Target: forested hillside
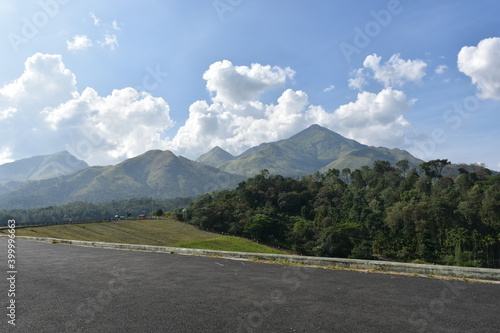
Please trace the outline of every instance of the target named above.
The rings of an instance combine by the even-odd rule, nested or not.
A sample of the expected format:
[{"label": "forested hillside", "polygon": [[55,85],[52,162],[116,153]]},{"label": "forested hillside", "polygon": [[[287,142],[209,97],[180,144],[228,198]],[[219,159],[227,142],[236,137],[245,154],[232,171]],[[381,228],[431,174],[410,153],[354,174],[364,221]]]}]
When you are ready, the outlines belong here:
[{"label": "forested hillside", "polygon": [[449,163],[446,159],[422,163],[418,169],[409,169],[407,161],[400,161],[395,168],[386,161],[376,161],[372,168],[366,167],[352,171],[348,169],[331,169],[325,174],[320,173],[296,179],[271,174],[266,170],[242,183],[235,189],[206,194],[183,210],[177,211],[178,217],[204,229],[244,236],[268,244],[292,250],[307,255],[358,258],[387,258],[393,260],[487,267],[500,267],[500,176],[492,176],[488,169],[460,168],[461,174],[453,179],[441,175],[443,168]]}]

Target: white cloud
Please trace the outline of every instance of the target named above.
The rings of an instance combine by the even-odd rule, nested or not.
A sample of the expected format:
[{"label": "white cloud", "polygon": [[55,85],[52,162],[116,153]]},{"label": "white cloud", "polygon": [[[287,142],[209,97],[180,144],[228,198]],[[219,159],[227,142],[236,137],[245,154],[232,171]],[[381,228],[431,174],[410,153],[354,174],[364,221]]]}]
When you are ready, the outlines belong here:
[{"label": "white cloud", "polygon": [[17,109],[13,107],[7,107],[7,108],[1,111],[0,112],[0,120],[5,120],[14,116],[15,112],[17,112]]},{"label": "white cloud", "polygon": [[109,34],[105,34],[104,37],[104,39],[97,42],[104,48],[104,47],[108,47],[112,50],[115,50],[118,46],[117,36],[113,34],[114,35]]},{"label": "white cloud", "polygon": [[115,20],[112,21],[112,26],[113,30],[121,31],[122,30],[119,25],[117,21]]},{"label": "white cloud", "polygon": [[368,84],[365,73],[363,67],[352,72],[351,74],[353,77],[348,80],[348,85],[351,89],[358,90],[363,90],[364,86]]},{"label": "white cloud", "polygon": [[394,54],[386,63],[381,63],[382,58],[375,54],[366,57],[363,63],[364,67],[372,71],[375,79],[381,83],[386,87],[400,87],[409,82],[420,82],[425,74],[425,69],[428,65],[422,60],[405,60],[401,59],[399,54]]},{"label": "white cloud", "polygon": [[98,27],[99,26],[100,26],[102,21],[100,20],[102,19],[97,18],[95,14],[92,12],[90,12],[89,15],[92,19],[93,20],[93,24]]},{"label": "white cloud", "polygon": [[11,158],[12,154],[9,148],[8,147],[0,149],[0,165],[14,161],[15,160]]},{"label": "white cloud", "polygon": [[436,67],[435,72],[437,74],[443,74],[448,67],[445,65],[440,65]]},{"label": "white cloud", "polygon": [[[62,104],[56,108],[48,108],[44,110],[45,120],[53,131],[63,130],[72,134],[67,136],[71,139],[66,148],[78,157],[84,158],[91,163],[102,163],[103,160],[111,162],[138,155],[149,149],[162,148],[164,143],[161,139],[162,132],[174,124],[169,115],[169,105],[161,98],[156,98],[145,92],[139,92],[132,88],[126,88],[119,90],[115,90],[109,95],[101,98],[93,88],[86,88],[81,95]],[[90,149],[81,147],[83,141]]]},{"label": "white cloud", "polygon": [[217,145],[222,147],[234,154],[238,154],[251,147],[264,142],[274,141],[288,137],[303,129],[307,126],[304,117],[305,108],[308,104],[307,96],[304,92],[287,89],[278,99],[276,104],[265,105],[257,101],[252,101],[241,104],[223,103],[216,102],[209,104],[205,101],[197,101],[191,105],[189,117],[173,139],[168,145],[172,149],[188,157],[195,158]]},{"label": "white cloud", "polygon": [[[284,85],[286,79],[272,80],[275,84],[270,84],[268,76],[262,75],[248,83],[248,79],[234,74],[234,66],[229,63],[215,63],[218,70],[210,71],[210,75],[204,75],[210,90],[216,91],[211,104],[206,101],[197,101],[191,105],[188,119],[167,146],[171,149],[188,157],[195,158],[217,145],[236,155],[255,145],[287,138],[312,124],[322,125],[350,138],[374,145],[399,146],[405,129],[409,124],[404,115],[415,101],[409,101],[403,92],[389,88],[383,90],[378,94],[363,92],[359,94],[356,101],[341,106],[333,112],[328,112],[320,106],[311,105],[305,92],[286,89],[274,104],[263,104],[259,98],[265,87],[278,87],[278,82]],[[249,86],[254,88],[251,92],[238,90]],[[253,64],[252,68],[262,68],[261,65]],[[220,70],[221,66],[229,70]],[[250,70],[247,66],[245,72]]]},{"label": "white cloud", "polygon": [[76,90],[76,79],[73,73],[67,69],[63,63],[61,55],[54,55],[37,53],[26,60],[24,73],[17,79],[7,84],[0,88],[0,110],[5,102],[5,107],[19,107],[25,109],[41,106],[52,106],[57,105],[66,100],[72,98],[73,94]]},{"label": "white cloud", "polygon": [[67,49],[71,51],[82,50],[93,46],[93,44],[91,40],[85,35],[75,35],[72,41],[67,41]]},{"label": "white cloud", "polygon": [[[152,149],[170,149],[177,153],[194,159],[218,145],[234,154],[238,154],[255,145],[287,138],[315,123],[329,128],[346,136],[372,145],[399,146],[405,128],[408,124],[405,115],[412,103],[403,92],[389,88],[378,93],[360,92],[354,102],[343,105],[332,111],[326,111],[323,107],[309,104],[307,93],[284,88],[287,79],[293,77],[293,70],[256,64],[249,66],[234,66],[228,62],[214,63],[204,75],[208,89],[214,94],[211,101],[197,101],[190,106],[189,117],[173,138],[165,138],[165,131],[173,125],[168,104],[165,100],[131,88],[117,89],[107,96],[101,96],[91,87],[86,88],[80,93],[77,89],[75,76],[66,68],[60,55],[37,54],[27,59],[25,72],[16,80],[0,88],[0,130],[3,135],[0,145],[0,161],[56,152],[65,149],[91,164],[112,164]],[[261,94],[268,90],[283,88],[281,96],[273,103],[266,104],[260,101]]]},{"label": "white cloud", "polygon": [[37,53],[25,60],[25,69],[20,77],[0,88],[0,110],[4,110],[2,119],[0,121],[0,130],[2,137],[0,144],[0,151],[10,151],[14,159],[38,155],[42,153],[54,152],[58,144],[57,139],[47,133],[48,129],[44,125],[43,116],[40,111],[47,107],[55,107],[61,103],[73,98],[76,92],[76,80],[74,75],[63,65],[61,56]]},{"label": "white cloud", "polygon": [[[113,20],[111,24],[104,22],[100,19],[91,11],[89,14],[93,21],[94,26],[98,27],[102,38],[96,41],[100,46],[104,48],[109,47],[110,50],[115,50],[119,46],[118,42],[118,38],[116,34],[109,32],[113,30],[116,32],[122,30],[117,20]],[[73,41],[67,41],[69,51],[70,50],[78,50],[93,46],[93,42],[85,35],[76,35]]]},{"label": "white cloud", "polygon": [[415,100],[408,100],[405,94],[401,91],[386,88],[377,94],[368,92],[362,92],[358,94],[356,101],[341,106],[332,113],[328,113],[321,108],[317,108],[311,111],[311,115],[307,115],[310,121],[329,128],[349,138],[354,139],[363,143],[373,145],[379,145],[391,147],[400,146],[400,142],[405,130],[409,123],[404,116],[410,106],[414,104]]},{"label": "white cloud", "polygon": [[484,99],[491,99],[500,100],[500,38],[496,37],[481,40],[477,46],[463,47],[458,54],[458,69],[471,78],[472,83],[476,85],[479,91],[478,96]]},{"label": "white cloud", "polygon": [[161,149],[166,145],[162,137],[163,131],[174,124],[169,115],[169,107],[165,100],[131,88],[115,90],[108,96],[100,96],[93,88],[85,88],[81,94],[77,91],[75,75],[65,67],[60,55],[47,55],[38,53],[28,59],[25,64],[25,71],[18,79],[0,88],[0,108],[1,112],[0,129],[2,136],[0,143],[0,159],[15,159],[60,151],[66,149],[78,157],[92,164],[108,164],[115,163],[125,158],[135,156],[149,149]]},{"label": "white cloud", "polygon": [[282,86],[285,82],[287,78],[293,78],[295,72],[289,68],[283,69],[277,66],[272,67],[268,65],[252,64],[251,67],[243,66],[234,66],[229,60],[224,60],[212,64],[202,77],[207,81],[206,85],[208,90],[214,94],[214,101],[237,104],[256,99],[260,94],[271,89]]},{"label": "white cloud", "polygon": [[331,91],[335,89],[335,84],[334,86],[333,84],[329,86],[323,90],[323,92],[327,92]]}]

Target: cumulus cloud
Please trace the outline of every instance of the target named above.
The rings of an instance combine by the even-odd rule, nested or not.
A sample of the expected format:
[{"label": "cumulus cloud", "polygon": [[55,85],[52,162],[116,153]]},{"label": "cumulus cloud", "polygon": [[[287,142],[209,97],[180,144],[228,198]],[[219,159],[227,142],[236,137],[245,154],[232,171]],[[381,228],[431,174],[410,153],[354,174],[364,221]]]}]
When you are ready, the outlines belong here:
[{"label": "cumulus cloud", "polygon": [[288,78],[293,78],[295,72],[289,68],[283,69],[277,66],[272,67],[268,65],[264,66],[260,64],[252,64],[250,67],[246,66],[235,66],[228,60],[213,63],[202,77],[207,81],[206,86],[208,90],[214,94],[213,99],[219,102],[240,104],[247,101],[254,100],[264,92],[274,88],[282,86]]},{"label": "cumulus cloud", "polygon": [[22,75],[17,79],[7,84],[0,88],[0,109],[8,107],[20,107],[34,113],[34,108],[41,105],[48,106],[52,106],[57,105],[66,100],[73,97],[73,95],[76,90],[76,79],[74,75],[63,63],[61,55],[52,55],[37,53],[25,61],[25,69]]},{"label": "cumulus cloud", "polygon": [[478,89],[478,97],[485,99],[491,99],[500,100],[500,38],[496,37],[481,40],[477,46],[470,46],[464,47],[459,51],[457,64],[459,70],[471,78],[472,83],[476,85]]},{"label": "cumulus cloud", "polygon": [[76,92],[76,77],[63,65],[61,56],[37,53],[26,60],[24,72],[16,79],[0,88],[0,110],[2,110],[2,116],[0,120],[0,129],[2,136],[0,143],[0,150],[5,158],[10,153],[9,158],[20,158],[40,154],[40,151],[46,152],[53,152],[50,147],[54,144],[54,138],[46,134],[48,129],[43,126],[43,116],[40,112],[46,107],[54,107],[74,97]]},{"label": "cumulus cloud", "polygon": [[71,41],[67,41],[67,49],[71,51],[73,51],[82,50],[93,46],[93,44],[91,40],[85,35],[75,35]]},{"label": "cumulus cloud", "polygon": [[306,115],[309,122],[316,123],[331,129],[346,137],[371,145],[378,145],[391,147],[396,146],[401,146],[401,140],[404,134],[405,128],[410,125],[404,116],[416,100],[408,100],[404,92],[390,88],[387,88],[378,93],[364,92],[359,93],[355,101],[341,106],[331,113],[326,112],[322,107],[312,107]]},{"label": "cumulus cloud", "polygon": [[383,58],[375,54],[366,57],[363,63],[364,68],[371,70],[374,79],[381,83],[386,87],[400,87],[409,82],[420,82],[426,74],[424,69],[428,66],[423,60],[405,60],[401,59],[399,54],[394,54],[386,63],[381,63],[382,59]]},{"label": "cumulus cloud", "polygon": [[365,73],[363,67],[352,72],[351,74],[353,77],[348,80],[348,86],[352,89],[359,90],[363,90],[364,86],[368,84]]},{"label": "cumulus cloud", "polygon": [[114,161],[132,157],[140,154],[147,150],[162,147],[163,143],[161,139],[162,132],[174,124],[169,116],[169,105],[161,98],[156,98],[145,92],[139,92],[132,88],[126,88],[119,90],[114,90],[109,96],[100,97],[93,88],[86,88],[81,94],[55,108],[46,108],[43,112],[45,120],[53,131],[64,130],[68,139],[66,146],[67,150],[91,162],[97,163],[104,159]]},{"label": "cumulus cloud", "polygon": [[[263,142],[269,142],[287,138],[313,124],[322,125],[350,138],[374,145],[399,146],[405,129],[409,124],[404,115],[415,101],[409,100],[403,92],[388,87],[377,94],[366,92],[358,94],[356,101],[341,106],[332,112],[326,111],[323,107],[310,104],[306,92],[286,89],[274,104],[264,104],[259,101],[260,94],[267,89],[274,88],[285,84],[286,75],[277,69],[270,80],[271,68],[267,67],[264,71],[267,75],[253,75],[251,79],[247,76],[237,72],[230,62],[217,62],[204,75],[209,90],[215,92],[211,102],[197,101],[191,105],[188,119],[178,131],[175,137],[167,144],[171,149],[194,159],[215,146],[219,146],[236,155],[241,153],[247,149]],[[243,73],[260,70],[265,67],[254,63],[251,68],[244,67]],[[238,91],[246,87],[245,91]]]},{"label": "cumulus cloud", "polygon": [[[173,125],[166,100],[132,88],[114,89],[110,95],[102,96],[90,86],[80,92],[77,88],[75,76],[64,64],[60,55],[35,54],[26,61],[24,73],[17,79],[0,88],[0,129],[3,135],[0,145],[0,161],[4,161],[59,151],[64,149],[94,165],[113,164],[151,149],[170,149],[189,158],[195,158],[217,145],[236,155],[261,143],[285,139],[313,124],[319,124],[350,138],[372,145],[399,146],[404,131],[408,124],[405,115],[412,103],[403,92],[390,88],[384,89],[378,93],[362,92],[358,94],[356,100],[328,111],[321,106],[311,105],[305,92],[286,88],[286,83],[293,75],[293,70],[255,64],[249,66],[235,66],[227,61],[214,63],[203,75],[207,83],[207,88],[212,94],[211,100],[196,101],[190,106],[188,118],[172,138],[165,138],[166,130]],[[267,90],[280,88],[282,92],[275,102],[265,104],[260,99]]]},{"label": "cumulus cloud", "polygon": [[238,154],[251,147],[264,142],[274,141],[288,137],[304,128],[304,110],[307,104],[307,96],[304,92],[287,89],[278,99],[276,104],[266,105],[258,101],[252,101],[242,104],[222,103],[216,102],[209,104],[205,101],[198,101],[192,104],[190,108],[189,118],[179,130],[169,145],[172,149],[192,158],[199,156],[215,146],[220,146],[234,154]]},{"label": "cumulus cloud", "polygon": [[145,92],[139,92],[132,88],[114,90],[109,96],[100,96],[93,88],[85,88],[81,94],[77,91],[75,76],[64,64],[60,55],[49,55],[37,53],[25,62],[25,71],[20,77],[0,89],[0,129],[4,135],[0,144],[0,153],[3,160],[20,158],[60,151],[65,149],[91,164],[108,164],[115,163],[125,158],[138,155],[148,149],[163,148],[164,142],[161,137],[164,130],[173,125],[169,115],[169,105],[161,98],[156,98]]}]

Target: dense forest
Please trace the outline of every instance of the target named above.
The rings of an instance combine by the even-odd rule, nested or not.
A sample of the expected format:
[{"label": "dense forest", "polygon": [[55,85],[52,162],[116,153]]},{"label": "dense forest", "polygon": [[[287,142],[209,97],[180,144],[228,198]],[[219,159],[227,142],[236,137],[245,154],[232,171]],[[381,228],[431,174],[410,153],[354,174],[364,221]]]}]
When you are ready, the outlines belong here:
[{"label": "dense forest", "polygon": [[51,222],[92,220],[113,218],[117,215],[127,217],[135,217],[141,214],[154,215],[159,212],[166,211],[172,211],[186,205],[194,199],[192,198],[156,199],[150,198],[142,198],[121,200],[104,203],[75,202],[59,206],[49,206],[44,208],[30,209],[22,209],[0,210],[0,225],[5,225],[8,219],[15,219],[20,224],[28,222]]},{"label": "dense forest", "polygon": [[409,169],[407,161],[403,160],[392,166],[386,161],[376,161],[372,168],[366,167],[352,171],[331,169],[325,174],[319,173],[295,179],[269,174],[268,170],[262,170],[260,174],[243,182],[234,190],[226,190],[204,195],[184,209],[176,212],[178,218],[208,230],[242,236],[267,244],[291,250],[305,255],[396,260],[408,262],[435,263],[452,265],[500,268],[500,177],[483,168],[461,168],[458,176],[452,178],[442,175],[448,160],[438,160],[422,163],[418,169]]}]

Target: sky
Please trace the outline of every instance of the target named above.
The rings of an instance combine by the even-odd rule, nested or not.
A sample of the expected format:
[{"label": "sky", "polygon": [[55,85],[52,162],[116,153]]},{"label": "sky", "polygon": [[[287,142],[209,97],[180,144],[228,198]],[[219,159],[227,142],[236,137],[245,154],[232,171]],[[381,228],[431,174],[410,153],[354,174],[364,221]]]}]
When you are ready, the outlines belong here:
[{"label": "sky", "polygon": [[454,163],[484,163],[489,169],[500,170],[500,3],[493,1],[368,0],[364,1],[290,0],[112,0],[108,1],[44,0],[27,1],[3,0],[0,6],[0,164],[23,158],[66,150],[91,165],[110,165],[153,149],[169,150],[194,160],[217,145],[235,155],[261,143],[285,139],[316,123],[364,144],[403,149],[424,160],[447,159]]}]

